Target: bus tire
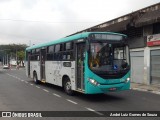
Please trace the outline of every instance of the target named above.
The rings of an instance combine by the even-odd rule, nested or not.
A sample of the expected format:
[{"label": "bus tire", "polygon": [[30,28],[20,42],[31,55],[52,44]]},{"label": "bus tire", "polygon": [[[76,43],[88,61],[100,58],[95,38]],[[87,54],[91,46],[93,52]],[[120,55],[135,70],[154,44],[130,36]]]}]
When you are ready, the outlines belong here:
[{"label": "bus tire", "polygon": [[71,87],[71,82],[69,78],[67,77],[66,76],[64,83],[64,91],[69,95],[73,95],[73,91]]},{"label": "bus tire", "polygon": [[35,84],[39,84],[40,82],[37,78],[37,73],[35,71],[33,75],[33,79],[35,83]]}]

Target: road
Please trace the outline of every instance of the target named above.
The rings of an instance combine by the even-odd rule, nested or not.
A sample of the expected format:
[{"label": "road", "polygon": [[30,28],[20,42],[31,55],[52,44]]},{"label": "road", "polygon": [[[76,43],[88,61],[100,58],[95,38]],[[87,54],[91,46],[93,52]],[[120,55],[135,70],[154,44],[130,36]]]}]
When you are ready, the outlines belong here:
[{"label": "road", "polygon": [[[78,94],[78,93],[74,96],[69,96],[65,94],[62,88],[53,85],[47,84],[40,84],[38,85],[34,84],[33,80],[26,77],[24,68],[19,70],[6,70],[0,71],[0,111],[72,111],[89,111],[100,116],[104,114],[100,112],[102,111],[160,111],[160,95],[155,94],[147,92],[143,92],[134,90],[125,91],[121,92],[114,92],[101,95],[88,95]],[[127,119],[139,119],[137,118],[132,117],[130,118],[114,117],[113,119],[121,120]],[[150,117],[144,117],[140,119],[149,120],[152,118]],[[76,118],[70,117],[72,118],[65,118],[68,119],[81,119],[77,117]],[[97,118],[85,118],[83,116],[83,119],[97,119]],[[107,118],[99,117],[98,118],[99,119],[105,119]],[[110,116],[107,120],[112,119]],[[60,119],[59,117],[56,119]],[[158,118],[153,118],[156,119]]]}]

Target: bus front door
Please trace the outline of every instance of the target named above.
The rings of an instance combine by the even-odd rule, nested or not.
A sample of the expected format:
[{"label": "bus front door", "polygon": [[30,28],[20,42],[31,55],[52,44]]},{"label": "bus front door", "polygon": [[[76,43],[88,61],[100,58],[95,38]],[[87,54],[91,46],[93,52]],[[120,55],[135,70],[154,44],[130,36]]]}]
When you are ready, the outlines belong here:
[{"label": "bus front door", "polygon": [[45,65],[46,53],[46,49],[41,49],[41,56],[40,54],[41,57],[40,62],[40,66],[41,76],[40,74],[41,78],[42,83],[43,82],[47,81],[44,79],[46,78],[45,75]]},{"label": "bus front door", "polygon": [[77,72],[76,76],[77,80],[77,89],[83,91],[84,89],[84,57],[85,43],[78,43],[76,49],[77,47],[76,52],[77,50],[77,55],[76,59],[77,63]]}]

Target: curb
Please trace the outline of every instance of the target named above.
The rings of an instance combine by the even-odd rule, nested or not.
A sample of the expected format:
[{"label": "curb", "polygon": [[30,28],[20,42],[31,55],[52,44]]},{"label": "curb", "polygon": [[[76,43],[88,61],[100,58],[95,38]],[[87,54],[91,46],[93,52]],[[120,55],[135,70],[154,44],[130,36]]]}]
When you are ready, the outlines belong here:
[{"label": "curb", "polygon": [[130,89],[139,91],[148,92],[160,95],[160,91],[156,91],[147,89],[137,88],[132,88]]}]

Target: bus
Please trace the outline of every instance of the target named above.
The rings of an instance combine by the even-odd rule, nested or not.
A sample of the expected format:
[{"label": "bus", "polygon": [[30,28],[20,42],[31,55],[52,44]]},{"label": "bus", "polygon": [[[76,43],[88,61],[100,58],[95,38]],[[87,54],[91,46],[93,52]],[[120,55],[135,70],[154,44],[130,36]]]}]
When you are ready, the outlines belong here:
[{"label": "bus", "polygon": [[56,40],[42,44],[36,45],[26,48],[26,66],[25,64],[26,70],[26,75],[34,80],[35,84],[42,83],[48,83],[59,86],[63,87],[65,92],[71,96],[75,91],[86,94],[97,94],[115,91],[121,91],[130,89],[130,59],[129,48],[127,42],[127,37],[126,35],[110,32],[85,32],[70,36],[57,40]]}]

